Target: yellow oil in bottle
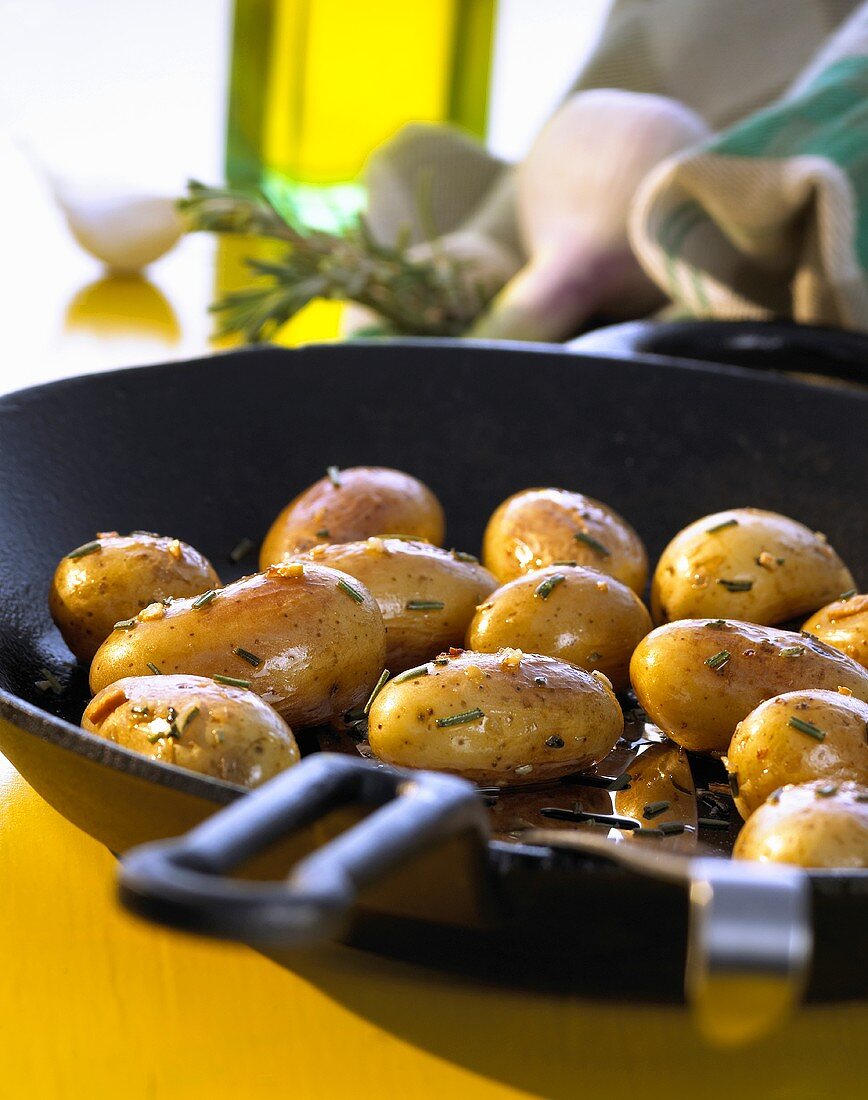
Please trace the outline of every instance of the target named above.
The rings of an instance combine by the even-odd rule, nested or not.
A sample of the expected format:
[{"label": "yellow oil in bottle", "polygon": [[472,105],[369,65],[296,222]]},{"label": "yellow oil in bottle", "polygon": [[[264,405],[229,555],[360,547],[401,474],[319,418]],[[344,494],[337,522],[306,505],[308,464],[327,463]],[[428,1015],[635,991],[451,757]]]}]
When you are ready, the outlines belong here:
[{"label": "yellow oil in bottle", "polygon": [[[369,154],[410,121],[450,122],[481,138],[485,136],[495,0],[235,0],[225,177],[232,186],[259,186],[291,203],[301,223],[335,230],[362,207],[364,197],[358,176]],[[325,337],[336,335],[339,310],[334,303],[314,303],[282,331],[281,338],[293,343],[320,330],[307,314],[312,313],[323,323]],[[234,241],[221,250],[219,293],[238,288],[248,277],[237,263],[238,249]]]}]

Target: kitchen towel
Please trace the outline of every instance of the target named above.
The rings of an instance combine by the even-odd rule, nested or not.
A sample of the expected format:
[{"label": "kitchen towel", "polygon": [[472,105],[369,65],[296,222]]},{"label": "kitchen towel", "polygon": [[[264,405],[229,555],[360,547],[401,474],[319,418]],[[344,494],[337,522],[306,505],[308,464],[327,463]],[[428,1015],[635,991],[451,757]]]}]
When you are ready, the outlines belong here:
[{"label": "kitchen towel", "polygon": [[868,330],[868,2],[855,10],[781,99],[657,167],[639,188],[631,222],[631,242],[644,268],[672,300],[679,315],[733,319],[787,316],[802,322]]}]

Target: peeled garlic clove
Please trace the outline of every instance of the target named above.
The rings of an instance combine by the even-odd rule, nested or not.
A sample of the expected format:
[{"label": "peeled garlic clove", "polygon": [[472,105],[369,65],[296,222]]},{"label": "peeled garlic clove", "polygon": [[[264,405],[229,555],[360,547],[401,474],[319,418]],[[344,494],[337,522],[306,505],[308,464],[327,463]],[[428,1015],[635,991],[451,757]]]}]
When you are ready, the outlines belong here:
[{"label": "peeled garlic clove", "polygon": [[53,180],[55,197],[65,216],[71,232],[81,247],[114,271],[126,273],[137,272],[162,256],[176,244],[185,228],[174,197],[134,193],[97,184]]}]

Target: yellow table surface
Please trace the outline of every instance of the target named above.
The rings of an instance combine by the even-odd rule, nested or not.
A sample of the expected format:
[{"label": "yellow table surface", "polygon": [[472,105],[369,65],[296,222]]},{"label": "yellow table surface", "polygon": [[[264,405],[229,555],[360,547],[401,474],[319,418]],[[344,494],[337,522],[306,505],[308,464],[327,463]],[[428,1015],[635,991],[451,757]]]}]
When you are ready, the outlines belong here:
[{"label": "yellow table surface", "polygon": [[[721,1053],[702,1047],[684,1011],[513,994],[441,977],[341,949],[300,959],[292,972],[246,948],[196,940],[148,926],[121,912],[114,899],[114,861],[110,854],[46,806],[0,757],[0,1097],[65,1098],[379,1097],[655,1096],[761,1097],[767,1100],[866,1095],[868,1006],[811,1008],[779,1034],[745,1051]],[[206,306],[214,285],[215,249],[206,238],[190,239],[153,269],[150,282],[106,279],[70,240],[41,183],[20,156],[0,148],[2,178],[20,200],[4,254],[4,270],[14,277],[4,295],[5,345],[0,370],[0,390],[79,372],[197,354],[207,350]],[[289,339],[334,332],[335,313],[326,307],[303,320]],[[582,913],[563,932],[564,947],[581,932]],[[629,986],[629,959],[613,978]]]}]

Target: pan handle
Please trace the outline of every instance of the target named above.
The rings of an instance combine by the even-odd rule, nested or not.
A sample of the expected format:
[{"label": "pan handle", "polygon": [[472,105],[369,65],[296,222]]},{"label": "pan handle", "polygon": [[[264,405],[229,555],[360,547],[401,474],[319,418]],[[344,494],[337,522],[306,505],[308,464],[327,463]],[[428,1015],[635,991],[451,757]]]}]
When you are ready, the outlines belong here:
[{"label": "pan handle", "polygon": [[615,843],[606,838],[548,830],[533,830],[524,835],[527,842],[606,858],[630,872],[685,886],[689,900],[688,946],[685,970],[685,994],[700,1034],[714,1046],[731,1047],[746,1044],[774,1031],[801,1001],[807,984],[813,950],[810,879],[800,867],[737,861],[716,857],[695,857],[689,860],[675,853],[658,851],[633,842]]},{"label": "pan handle", "polygon": [[689,938],[684,988],[700,1032],[716,1046],[738,1046],[773,1031],[801,1001],[807,983],[813,947],[809,880],[801,870],[792,866],[738,862],[716,858],[701,858],[691,861]]},{"label": "pan handle", "polygon": [[774,370],[825,377],[864,384],[868,383],[868,335],[858,332],[796,323],[791,321],[724,321],[709,319],[665,322],[642,320],[607,326],[586,333],[567,344],[571,350],[590,355],[625,357],[654,362],[661,358],[725,364],[756,370]]},{"label": "pan handle", "polygon": [[[264,946],[301,947],[340,937],[349,924],[358,892],[436,844],[465,832],[484,844],[488,834],[487,813],[473,785],[451,776],[378,767],[346,755],[318,753],[221,811],[179,839],[151,843],[131,850],[121,861],[119,891],[122,904],[139,915],[180,929]],[[231,878],[231,871],[282,837],[321,818],[327,812],[347,804],[375,808],[362,821],[296,864],[286,880],[266,883]]]}]

